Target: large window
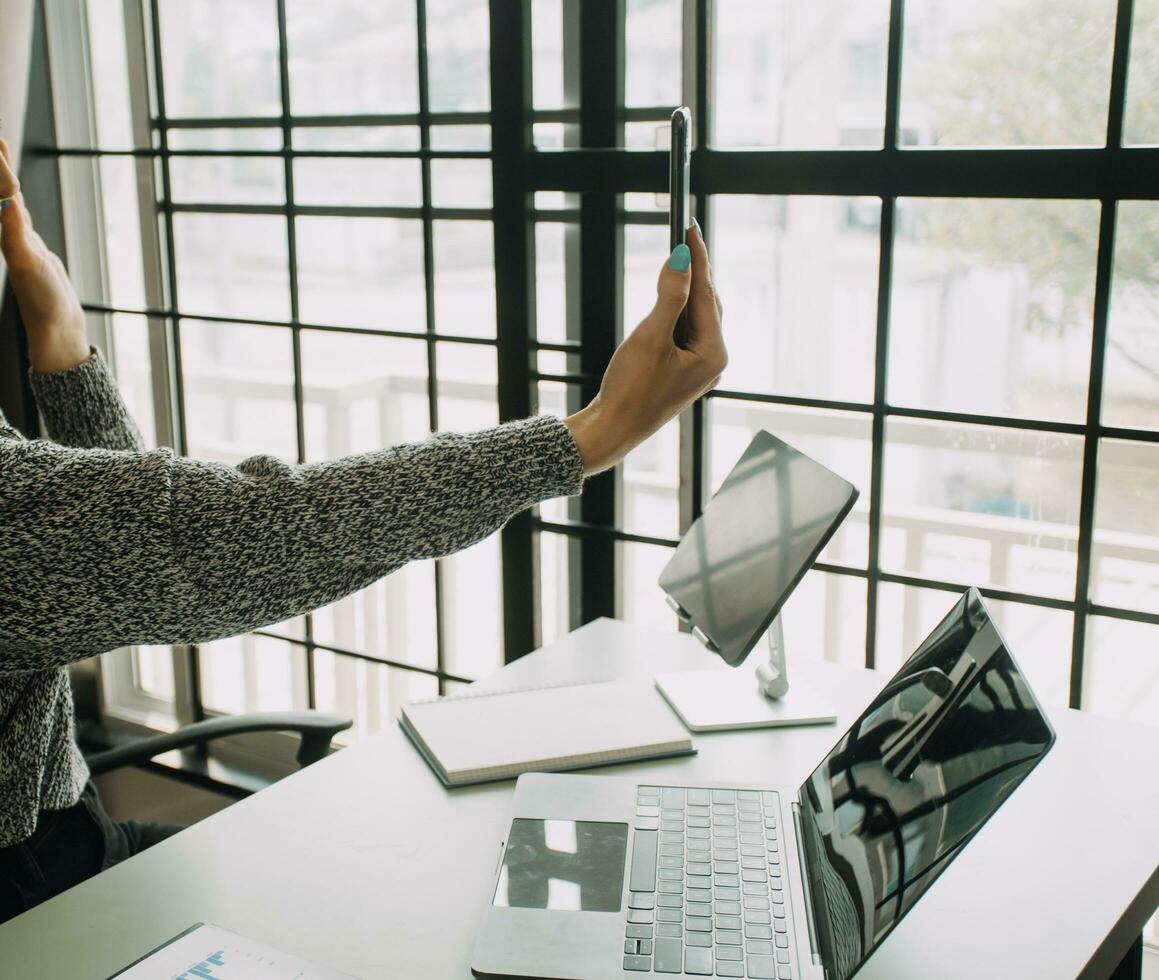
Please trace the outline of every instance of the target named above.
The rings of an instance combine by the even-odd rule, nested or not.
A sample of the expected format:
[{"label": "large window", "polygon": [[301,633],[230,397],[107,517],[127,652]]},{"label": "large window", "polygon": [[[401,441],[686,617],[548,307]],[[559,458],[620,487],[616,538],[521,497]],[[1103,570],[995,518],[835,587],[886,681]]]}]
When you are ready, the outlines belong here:
[{"label": "large window", "polygon": [[413,565],[360,594],[300,620],[194,650],[137,650],[110,661],[112,708],[131,703],[161,724],[212,711],[315,705],[355,714],[362,733],[385,725],[405,700],[446,690],[602,614],[675,628],[654,582],[671,549],[757,428],[770,428],[860,486],[861,502],[785,609],[789,655],[893,669],[966,585],[980,586],[1042,699],[1143,721],[1159,718],[1159,199],[1152,176],[1159,167],[1159,1],[1007,0],[962,5],[925,0],[502,0],[228,0],[75,0],[84,17],[49,25],[55,45],[80,44],[93,68],[85,92],[57,91],[60,160],[73,269],[148,438],[227,463],[257,452],[310,461],[543,411],[565,414],[590,399],[616,342],[647,309],[666,246],[666,118],[678,102],[694,108],[693,190],[724,298],[731,361],[720,388],[574,499],[548,502],[462,555]]}]

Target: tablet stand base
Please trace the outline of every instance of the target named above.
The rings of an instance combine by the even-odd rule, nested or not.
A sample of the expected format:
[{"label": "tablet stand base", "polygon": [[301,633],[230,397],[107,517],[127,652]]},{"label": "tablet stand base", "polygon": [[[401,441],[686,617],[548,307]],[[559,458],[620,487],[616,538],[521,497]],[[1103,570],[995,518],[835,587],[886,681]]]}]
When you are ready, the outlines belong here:
[{"label": "tablet stand base", "polygon": [[655,676],[656,687],[691,732],[702,732],[836,723],[836,715],[828,701],[797,678],[790,688],[785,667],[782,623],[777,617],[767,634],[768,660],[758,665],[727,670],[699,670],[668,672]]}]

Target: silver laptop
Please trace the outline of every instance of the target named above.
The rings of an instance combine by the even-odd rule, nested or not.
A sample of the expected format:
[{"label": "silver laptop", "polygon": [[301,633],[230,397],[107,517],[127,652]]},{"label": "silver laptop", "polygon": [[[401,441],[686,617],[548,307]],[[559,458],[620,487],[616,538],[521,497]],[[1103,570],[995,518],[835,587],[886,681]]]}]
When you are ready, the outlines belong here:
[{"label": "silver laptop", "polygon": [[749,784],[679,785],[608,776],[529,774],[519,778],[493,890],[472,954],[472,971],[479,976],[635,980],[648,975],[844,980],[852,976],[963,847],[1049,750],[1055,736],[976,590],[970,589],[889,682],[800,787],[778,785],[774,755]]},{"label": "silver laptop", "polygon": [[[663,975],[844,980],[852,975],[960,849],[1042,757],[1053,741],[1052,731],[975,590],[968,591],[799,788],[778,785],[775,757],[745,785],[679,785],[605,776],[532,774],[519,778],[494,886],[471,960],[476,975],[593,980]],[[659,580],[670,602],[707,648],[735,667],[743,662],[852,506],[858,492],[842,478],[767,432],[758,432],[703,513],[685,535]]]}]

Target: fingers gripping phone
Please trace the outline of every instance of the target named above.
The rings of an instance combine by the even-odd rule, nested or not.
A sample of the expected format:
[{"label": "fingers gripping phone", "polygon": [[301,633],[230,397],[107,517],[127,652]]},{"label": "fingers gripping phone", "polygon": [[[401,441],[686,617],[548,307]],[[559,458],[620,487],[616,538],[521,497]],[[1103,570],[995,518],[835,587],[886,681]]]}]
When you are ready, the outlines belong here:
[{"label": "fingers gripping phone", "polygon": [[[670,170],[669,178],[670,220],[670,250],[686,242],[686,232],[690,219],[690,191],[691,113],[687,106],[681,106],[672,113],[671,121]],[[688,343],[687,316],[686,309],[679,316],[674,332],[675,343],[683,349]]]}]

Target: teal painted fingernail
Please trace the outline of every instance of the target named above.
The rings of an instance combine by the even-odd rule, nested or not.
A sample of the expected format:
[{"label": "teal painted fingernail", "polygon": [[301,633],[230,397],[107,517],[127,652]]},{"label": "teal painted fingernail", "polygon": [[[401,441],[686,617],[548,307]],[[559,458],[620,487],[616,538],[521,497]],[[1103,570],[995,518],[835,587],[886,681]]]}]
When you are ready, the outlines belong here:
[{"label": "teal painted fingernail", "polygon": [[0,200],[0,210],[5,209],[12,205],[13,202],[11,198],[7,199]]},{"label": "teal painted fingernail", "polygon": [[689,248],[684,244],[679,244],[674,249],[668,261],[668,265],[670,269],[681,272],[687,271],[691,264],[691,254]]}]

